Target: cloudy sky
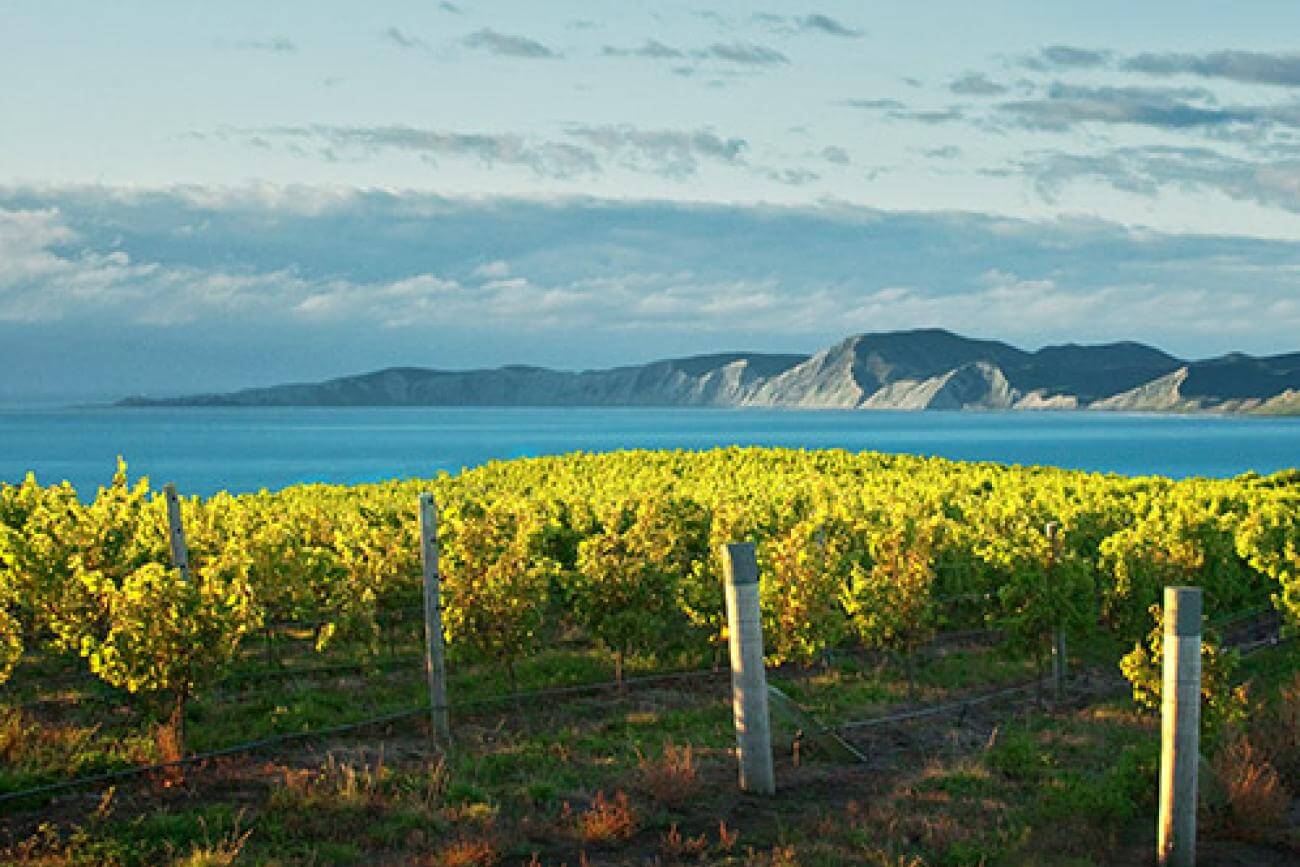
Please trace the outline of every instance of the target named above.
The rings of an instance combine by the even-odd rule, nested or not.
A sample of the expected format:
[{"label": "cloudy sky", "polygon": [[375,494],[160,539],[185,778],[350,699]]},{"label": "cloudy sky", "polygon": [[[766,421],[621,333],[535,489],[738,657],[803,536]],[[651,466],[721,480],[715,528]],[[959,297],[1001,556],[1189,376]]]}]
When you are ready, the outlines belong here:
[{"label": "cloudy sky", "polygon": [[1148,340],[1185,356],[1300,350],[1300,7],[1293,3],[1093,2],[1085,8],[1039,2],[798,4],[495,2],[59,2],[0,0],[0,403],[217,389],[337,375],[400,364],[456,368],[521,362],[577,369],[725,349],[812,351],[851,332],[937,326],[1032,346],[1061,341]]}]

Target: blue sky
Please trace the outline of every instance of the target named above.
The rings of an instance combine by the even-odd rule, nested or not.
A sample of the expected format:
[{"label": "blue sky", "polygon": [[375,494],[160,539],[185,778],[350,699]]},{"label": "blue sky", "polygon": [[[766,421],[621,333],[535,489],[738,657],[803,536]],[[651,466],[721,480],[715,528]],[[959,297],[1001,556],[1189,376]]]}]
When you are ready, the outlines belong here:
[{"label": "blue sky", "polygon": [[1300,57],[1285,38],[1300,31],[1295,4],[1099,3],[864,4],[616,3],[49,3],[0,3],[0,330],[0,400],[80,398],[221,388],[341,374],[393,364],[462,367],[517,362],[576,368],[735,348],[809,352],[852,331],[939,325],[1031,346],[1062,340],[1145,339],[1187,356],[1297,350],[1300,324]]}]

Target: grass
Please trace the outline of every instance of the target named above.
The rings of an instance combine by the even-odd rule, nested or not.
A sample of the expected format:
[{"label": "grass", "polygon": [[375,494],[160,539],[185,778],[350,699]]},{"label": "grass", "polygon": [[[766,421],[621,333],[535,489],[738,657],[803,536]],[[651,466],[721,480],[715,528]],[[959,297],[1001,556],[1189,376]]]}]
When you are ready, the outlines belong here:
[{"label": "grass", "polygon": [[[1155,720],[1134,710],[1126,698],[1097,698],[1054,710],[995,707],[961,721],[941,717],[867,731],[854,738],[872,762],[847,766],[820,759],[807,743],[798,767],[791,762],[792,730],[776,729],[778,797],[769,801],[737,793],[728,685],[725,677],[482,707],[454,715],[456,747],[445,755],[431,747],[423,717],[195,769],[180,788],[152,788],[147,780],[124,784],[106,799],[93,791],[21,806],[0,817],[0,861],[17,865],[162,864],[351,865],[377,862],[460,865],[698,864],[835,865],[1139,864],[1149,854],[1157,754]],[[419,667],[412,676],[395,673],[296,676],[244,701],[198,701],[189,720],[191,747],[221,745],[266,732],[329,725],[424,699]],[[102,704],[58,704],[0,717],[0,786],[139,761],[151,746],[147,737],[112,746],[140,723],[128,713],[106,717]],[[850,659],[834,668],[779,671],[773,681],[812,711],[832,721],[861,718],[907,705],[907,678],[899,666]],[[986,648],[954,648],[916,668],[921,700],[929,703],[1033,677],[1033,665]],[[580,648],[559,648],[519,668],[521,687],[603,680],[612,674],[608,659]],[[1261,700],[1279,695],[1300,664],[1295,648],[1282,647],[1253,656],[1244,668]],[[1268,790],[1258,744],[1231,764],[1239,811]],[[502,678],[465,666],[453,673],[452,696],[486,696],[505,686]],[[1291,839],[1274,831],[1235,834],[1228,821],[1210,825],[1219,837],[1245,837],[1285,851]],[[1300,712],[1299,701],[1275,706],[1274,742],[1284,743],[1288,714]],[[1289,765],[1276,759],[1277,792],[1287,789]],[[663,660],[633,660],[634,670],[644,671]]]}]

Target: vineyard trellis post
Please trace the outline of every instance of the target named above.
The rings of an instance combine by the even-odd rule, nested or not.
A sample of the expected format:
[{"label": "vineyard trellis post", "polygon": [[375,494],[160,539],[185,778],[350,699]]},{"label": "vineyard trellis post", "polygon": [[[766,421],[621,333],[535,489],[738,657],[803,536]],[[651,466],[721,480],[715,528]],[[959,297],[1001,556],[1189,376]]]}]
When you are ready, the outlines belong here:
[{"label": "vineyard trellis post", "polygon": [[757,560],[753,543],[723,544],[722,551],[731,670],[733,715],[737,736],[740,789],[744,791],[768,795],[775,793],[770,724],[759,597]]},{"label": "vineyard trellis post", "polygon": [[443,631],[440,592],[439,553],[437,538],[437,509],[433,494],[425,492],[419,496],[419,526],[422,562],[425,633],[425,668],[428,681],[432,730],[443,744],[449,744],[451,739],[446,683],[445,660],[445,640]]},{"label": "vineyard trellis post", "polygon": [[188,582],[190,578],[190,569],[187,544],[185,536],[178,493],[174,483],[167,483],[163,488],[166,507],[171,555],[173,567],[179,571],[182,581]]},{"label": "vineyard trellis post", "polygon": [[1162,692],[1162,735],[1157,853],[1159,864],[1169,867],[1192,867],[1195,863],[1201,684],[1202,589],[1193,587],[1166,587],[1164,593],[1163,677]]},{"label": "vineyard trellis post", "polygon": [[[1051,653],[1053,682],[1056,700],[1060,701],[1064,696],[1067,676],[1067,651],[1064,627],[1058,622],[1053,628]],[[1045,530],[1049,546],[1048,561],[1048,581],[1055,581],[1060,538],[1059,531],[1061,526],[1053,520],[1047,524]]]}]

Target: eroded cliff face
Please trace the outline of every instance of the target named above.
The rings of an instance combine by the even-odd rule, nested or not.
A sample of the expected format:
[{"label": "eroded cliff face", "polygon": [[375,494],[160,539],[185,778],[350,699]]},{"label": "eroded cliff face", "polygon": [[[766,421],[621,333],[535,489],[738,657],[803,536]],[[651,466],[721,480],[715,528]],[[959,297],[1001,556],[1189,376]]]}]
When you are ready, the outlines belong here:
[{"label": "eroded cliff face", "polygon": [[1126,411],[1194,411],[1200,407],[1197,401],[1189,400],[1182,395],[1181,388],[1189,373],[1187,366],[1173,372],[1137,387],[1094,402],[1088,408],[1099,410]]},{"label": "eroded cliff face", "polygon": [[396,368],[319,383],[286,385],[217,395],[123,401],[128,405],[259,405],[588,406],[684,406],[923,410],[1092,410],[1163,412],[1300,412],[1300,354],[1257,359],[1239,354],[1190,363],[1137,343],[1049,347],[1030,353],[996,341],[970,339],[932,329],[852,336],[812,356],[731,353],[661,361],[644,365],[576,372],[521,366],[465,371]]}]

